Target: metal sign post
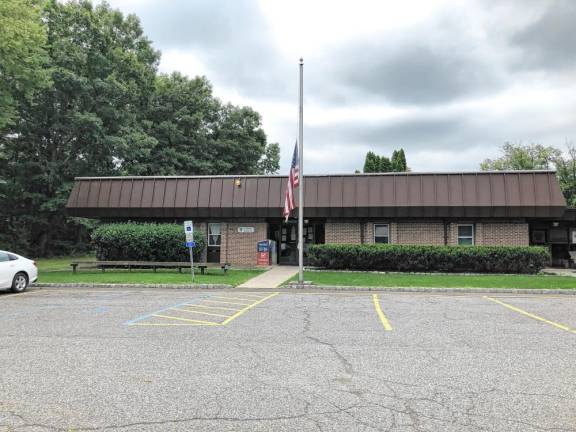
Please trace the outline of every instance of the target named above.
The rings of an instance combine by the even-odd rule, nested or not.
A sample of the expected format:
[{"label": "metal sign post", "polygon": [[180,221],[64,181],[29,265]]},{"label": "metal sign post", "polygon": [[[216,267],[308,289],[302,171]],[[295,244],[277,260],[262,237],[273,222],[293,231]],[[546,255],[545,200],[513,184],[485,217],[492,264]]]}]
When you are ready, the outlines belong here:
[{"label": "metal sign post", "polygon": [[191,272],[191,276],[192,284],[194,284],[195,280],[194,266],[193,255],[193,249],[196,245],[194,241],[193,232],[194,234],[193,227],[193,221],[184,221],[184,229],[186,237],[186,245],[189,249],[190,257]]}]

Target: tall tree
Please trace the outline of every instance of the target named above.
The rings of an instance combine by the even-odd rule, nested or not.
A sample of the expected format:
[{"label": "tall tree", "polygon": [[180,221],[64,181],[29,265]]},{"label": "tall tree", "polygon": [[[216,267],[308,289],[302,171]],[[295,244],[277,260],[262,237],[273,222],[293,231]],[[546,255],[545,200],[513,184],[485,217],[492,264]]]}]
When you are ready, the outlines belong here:
[{"label": "tall tree", "polygon": [[481,165],[481,170],[525,170],[556,169],[556,173],[564,196],[569,207],[576,207],[576,148],[572,143],[567,143],[566,147],[567,151],[564,155],[560,149],[550,146],[544,146],[537,144],[524,145],[507,143],[503,145],[501,150],[503,154],[500,158],[494,159],[486,159]]},{"label": "tall tree", "polygon": [[384,156],[380,156],[379,159],[379,168],[378,172],[382,173],[391,172],[393,171],[393,168],[391,160],[388,157]]},{"label": "tall tree", "polygon": [[496,159],[487,159],[482,162],[480,166],[482,170],[526,170],[549,169],[554,166],[555,160],[561,156],[561,151],[553,147],[546,147],[539,144],[521,145],[523,144],[515,144],[507,142],[501,148],[503,155]]},{"label": "tall tree", "polygon": [[269,144],[262,129],[260,115],[250,108],[223,104],[213,96],[212,87],[208,80],[204,77],[189,78],[179,73],[173,73],[169,75],[161,75],[156,79],[155,90],[150,102],[146,124],[148,133],[158,144],[143,152],[128,154],[120,162],[122,172],[127,174],[164,175],[253,174],[278,171],[279,162],[279,149],[277,144]]},{"label": "tall tree", "polygon": [[5,127],[17,121],[18,105],[21,100],[30,100],[35,92],[48,84],[48,72],[46,68],[46,33],[41,21],[41,9],[39,0],[5,0],[0,2],[0,135]]},{"label": "tall tree", "polygon": [[20,121],[0,141],[3,157],[0,165],[8,180],[6,205],[0,209],[9,223],[6,229],[13,245],[17,245],[21,251],[32,247],[41,254],[47,254],[49,244],[52,252],[59,252],[63,244],[57,240],[70,235],[63,209],[74,177],[78,175],[101,175],[113,173],[117,163],[129,154],[148,151],[156,143],[142,131],[141,123],[153,86],[159,56],[143,33],[138,19],[134,16],[125,17],[104,3],[95,7],[87,0],[72,1],[65,3],[51,0],[46,7],[43,18],[47,34],[47,49],[51,70],[51,85],[40,92],[30,101],[21,101]]},{"label": "tall tree", "polygon": [[280,148],[278,143],[269,143],[266,147],[265,152],[258,163],[258,166],[255,174],[277,174],[279,169],[280,152]]},{"label": "tall tree", "polygon": [[392,154],[392,159],[385,156],[380,156],[371,151],[366,154],[363,173],[372,173],[401,172],[407,171],[406,161],[403,148],[398,151],[394,150]]},{"label": "tall tree", "polygon": [[379,172],[380,166],[379,158],[374,152],[370,151],[366,153],[365,160],[363,171],[365,173],[374,173]]},{"label": "tall tree", "polygon": [[392,171],[397,172],[403,172],[407,171],[407,166],[405,154],[403,149],[398,150],[393,151],[391,163],[392,167]]}]

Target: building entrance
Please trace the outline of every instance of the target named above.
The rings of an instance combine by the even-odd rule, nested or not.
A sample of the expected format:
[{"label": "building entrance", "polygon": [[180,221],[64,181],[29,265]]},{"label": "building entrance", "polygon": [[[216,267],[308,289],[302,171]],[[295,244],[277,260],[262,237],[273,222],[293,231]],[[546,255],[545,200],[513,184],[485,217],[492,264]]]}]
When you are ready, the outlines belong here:
[{"label": "building entrance", "polygon": [[[269,223],[269,238],[276,241],[277,247],[278,264],[293,265],[298,265],[298,223],[297,219],[289,219],[288,222]],[[319,244],[324,243],[324,222],[309,221],[304,223],[305,253],[305,262],[306,260],[306,246],[310,244]]]}]

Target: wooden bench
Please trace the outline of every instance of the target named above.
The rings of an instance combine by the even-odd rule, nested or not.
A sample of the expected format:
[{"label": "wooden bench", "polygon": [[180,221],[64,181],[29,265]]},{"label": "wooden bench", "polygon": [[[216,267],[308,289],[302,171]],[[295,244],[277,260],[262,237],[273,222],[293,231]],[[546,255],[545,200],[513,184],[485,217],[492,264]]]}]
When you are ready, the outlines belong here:
[{"label": "wooden bench", "polygon": [[[77,268],[96,268],[100,269],[104,272],[106,268],[128,268],[130,272],[134,268],[152,268],[155,273],[158,268],[177,268],[180,273],[182,273],[182,269],[190,269],[190,262],[158,262],[136,261],[75,261],[70,263],[73,273],[77,273]],[[213,268],[221,268],[225,275],[230,267],[230,263],[194,263],[194,269],[200,269],[201,274],[206,274],[208,269]]]}]

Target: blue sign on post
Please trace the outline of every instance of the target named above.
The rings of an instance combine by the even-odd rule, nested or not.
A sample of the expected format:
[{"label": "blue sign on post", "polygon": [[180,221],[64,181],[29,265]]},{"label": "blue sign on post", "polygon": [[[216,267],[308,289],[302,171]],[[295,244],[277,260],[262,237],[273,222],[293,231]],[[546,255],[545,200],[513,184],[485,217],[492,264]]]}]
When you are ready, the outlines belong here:
[{"label": "blue sign on post", "polygon": [[189,241],[191,242],[186,242],[186,246],[192,248],[194,248],[196,246],[196,242],[194,241]]}]

